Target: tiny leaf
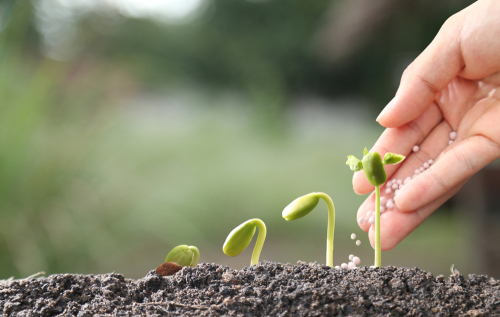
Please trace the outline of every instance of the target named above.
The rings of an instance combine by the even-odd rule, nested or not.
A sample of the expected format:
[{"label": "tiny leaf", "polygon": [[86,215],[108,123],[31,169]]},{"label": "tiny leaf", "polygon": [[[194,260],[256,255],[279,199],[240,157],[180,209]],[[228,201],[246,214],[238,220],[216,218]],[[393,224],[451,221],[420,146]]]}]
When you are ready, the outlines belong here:
[{"label": "tiny leaf", "polygon": [[389,153],[386,153],[383,160],[383,164],[386,165],[391,164],[395,164],[399,163],[405,159],[405,156],[387,152]]},{"label": "tiny leaf", "polygon": [[363,169],[362,162],[358,159],[352,155],[349,155],[347,160],[346,165],[349,165],[350,169],[355,172],[359,171]]},{"label": "tiny leaf", "polygon": [[365,147],[363,151],[363,156],[367,155],[369,152],[366,147]]}]

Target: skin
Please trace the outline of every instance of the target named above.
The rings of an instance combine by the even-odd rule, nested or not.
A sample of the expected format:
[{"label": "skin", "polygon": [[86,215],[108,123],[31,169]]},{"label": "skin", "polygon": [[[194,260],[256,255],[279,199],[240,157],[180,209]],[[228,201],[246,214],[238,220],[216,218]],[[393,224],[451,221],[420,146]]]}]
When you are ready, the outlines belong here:
[{"label": "skin", "polygon": [[[404,72],[396,96],[386,107],[376,120],[386,129],[370,151],[377,151],[383,156],[387,151],[406,155],[407,159],[399,165],[385,166],[389,178],[404,179],[431,158],[436,162],[427,170],[401,189],[394,202],[401,211],[392,210],[381,215],[381,236],[382,250],[389,250],[393,248],[415,229],[433,212],[460,189],[471,176],[500,156],[500,0],[480,0],[467,8],[450,17],[445,23],[433,41]],[[353,176],[353,190],[359,194],[367,194],[375,189],[366,179],[361,171]],[[358,210],[358,219],[375,208],[373,192]],[[369,233],[370,243],[374,246],[374,227],[364,223],[360,228]],[[457,138],[452,144],[448,145],[450,131],[457,131]],[[420,145],[420,150],[412,154],[412,147],[416,144]]]}]

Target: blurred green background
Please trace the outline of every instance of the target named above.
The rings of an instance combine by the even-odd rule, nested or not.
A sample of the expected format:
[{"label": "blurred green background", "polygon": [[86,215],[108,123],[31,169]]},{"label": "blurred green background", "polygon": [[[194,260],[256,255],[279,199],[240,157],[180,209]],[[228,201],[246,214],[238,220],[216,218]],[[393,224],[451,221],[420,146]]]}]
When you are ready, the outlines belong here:
[{"label": "blurred green background", "polygon": [[[351,185],[352,173],[345,164],[347,154],[361,155],[363,147],[370,147],[383,130],[374,119],[396,91],[402,71],[431,41],[447,17],[469,5],[472,1],[320,0],[200,0],[138,1],[59,0],[1,1],[0,9],[0,278],[21,278],[40,271],[51,273],[94,273],[119,272],[130,278],[140,278],[163,262],[169,250],[179,244],[196,245],[201,251],[201,262],[217,262],[237,269],[249,264],[251,249],[235,259],[222,254],[222,244],[231,229],[254,216],[265,220],[269,234],[260,259],[283,262],[325,261],[326,207],[323,203],[310,216],[290,224],[281,218],[281,210],[295,198],[314,190],[330,193],[337,210],[334,263],[347,262],[349,253],[360,255],[363,265],[373,265],[373,252],[365,235],[356,224],[356,211],[365,197],[355,195]],[[461,213],[448,203],[392,251],[384,252],[383,265],[416,266],[433,273],[449,275],[451,263],[462,273],[481,273],[473,259],[473,231]],[[354,232],[363,241],[358,248],[349,235]]]}]

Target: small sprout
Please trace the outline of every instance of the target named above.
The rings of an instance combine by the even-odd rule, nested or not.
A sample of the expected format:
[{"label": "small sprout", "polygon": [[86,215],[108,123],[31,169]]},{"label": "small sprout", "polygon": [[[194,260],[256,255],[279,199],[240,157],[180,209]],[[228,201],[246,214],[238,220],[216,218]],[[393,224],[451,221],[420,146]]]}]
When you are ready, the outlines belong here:
[{"label": "small sprout", "polygon": [[328,210],[327,244],[326,255],[326,262],[329,267],[333,267],[334,232],[335,222],[335,210],[334,205],[331,199],[327,194],[319,192],[315,192],[300,197],[291,202],[282,212],[282,217],[288,221],[295,220],[305,216],[311,212],[318,204],[320,198],[326,202]]},{"label": "small sprout", "polygon": [[162,276],[169,276],[174,274],[182,269],[182,266],[176,263],[172,262],[166,262],[162,264],[154,271],[158,274]]},{"label": "small sprout", "polygon": [[200,255],[199,250],[195,246],[179,245],[170,251],[166,258],[166,262],[174,262],[182,266],[190,266],[195,267],[198,263]]},{"label": "small sprout", "polygon": [[[384,184],[387,180],[387,175],[384,168],[384,165],[401,163],[405,158],[405,156],[392,153],[385,153],[383,160],[378,152],[368,152],[366,147],[363,152],[362,168],[368,181],[375,187],[375,213],[373,217],[368,217],[368,222],[375,225],[375,267],[381,267],[381,254],[380,231],[380,216],[381,212],[380,203],[380,186]],[[387,185],[385,192],[388,194],[393,190],[397,191],[402,183],[392,180]],[[360,171],[353,169],[352,163],[356,158],[349,154],[346,164],[350,166],[351,170],[356,171]],[[414,152],[418,151],[419,147],[416,144],[413,149]],[[392,208],[388,201],[386,205],[387,209]],[[356,245],[360,245],[361,241],[357,239]],[[415,174],[420,173],[420,170],[416,170]]]},{"label": "small sprout", "polygon": [[359,240],[357,240],[356,243],[357,246],[361,245],[361,241]]},{"label": "small sprout", "polygon": [[223,246],[223,252],[227,255],[233,257],[237,256],[247,248],[251,241],[258,226],[259,232],[257,240],[252,254],[251,261],[251,265],[256,265],[259,261],[260,254],[265,240],[266,234],[266,227],[263,221],[259,219],[255,218],[256,219],[251,219],[243,223],[231,231],[228,236]]},{"label": "small sprout", "polygon": [[351,238],[352,240],[356,239],[356,234],[354,233],[351,234]]}]

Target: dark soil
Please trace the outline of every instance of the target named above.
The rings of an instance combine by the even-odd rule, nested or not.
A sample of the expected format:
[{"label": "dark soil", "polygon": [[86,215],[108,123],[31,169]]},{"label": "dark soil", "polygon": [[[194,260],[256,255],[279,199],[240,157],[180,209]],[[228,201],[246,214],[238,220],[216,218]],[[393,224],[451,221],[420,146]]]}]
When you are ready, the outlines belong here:
[{"label": "dark soil", "polygon": [[300,262],[296,265],[265,262],[259,265],[233,271],[227,267],[214,264],[200,264],[196,268],[186,267],[172,276],[162,277],[152,270],[144,278],[130,281],[119,274],[91,275],[59,274],[44,278],[0,281],[0,315],[9,316],[225,316],[428,316],[500,316],[500,281],[477,275],[470,275],[468,280],[458,273],[453,274],[448,280],[443,276],[436,277],[418,269],[389,267],[378,269],[364,267],[352,270],[344,269],[337,270],[324,266]]}]

